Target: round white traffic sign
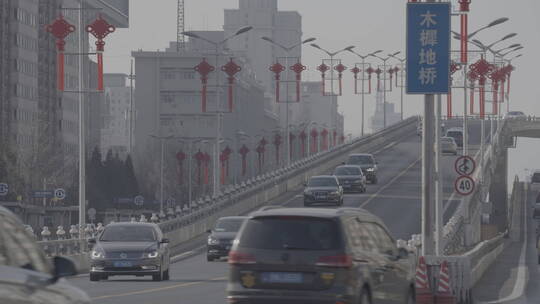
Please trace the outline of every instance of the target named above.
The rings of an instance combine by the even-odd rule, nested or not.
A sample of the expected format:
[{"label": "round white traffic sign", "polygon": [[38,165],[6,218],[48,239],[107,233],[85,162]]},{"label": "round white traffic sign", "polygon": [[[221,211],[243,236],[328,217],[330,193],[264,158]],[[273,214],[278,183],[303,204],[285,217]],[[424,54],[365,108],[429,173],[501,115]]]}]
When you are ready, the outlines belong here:
[{"label": "round white traffic sign", "polygon": [[140,195],[139,195],[134,198],[134,204],[138,206],[142,206],[144,203],[144,197]]},{"label": "round white traffic sign", "polygon": [[54,193],[54,197],[57,199],[61,200],[65,199],[66,195],[66,193],[64,189],[62,188],[57,188],[59,189],[55,189]]},{"label": "round white traffic sign", "polygon": [[456,179],[455,184],[455,188],[456,192],[464,196],[467,196],[471,194],[474,190],[475,186],[475,182],[474,181],[471,177],[467,176],[461,176]]},{"label": "round white traffic sign", "polygon": [[97,213],[95,208],[89,208],[87,212],[89,219],[94,220],[95,220],[96,213]]},{"label": "round white traffic sign", "polygon": [[0,183],[0,196],[5,196],[7,195],[9,191],[9,187],[7,183]]},{"label": "round white traffic sign", "polygon": [[458,158],[457,158],[455,162],[455,170],[459,175],[464,176],[469,176],[473,174],[476,169],[476,163],[472,157],[468,156],[462,156]]}]

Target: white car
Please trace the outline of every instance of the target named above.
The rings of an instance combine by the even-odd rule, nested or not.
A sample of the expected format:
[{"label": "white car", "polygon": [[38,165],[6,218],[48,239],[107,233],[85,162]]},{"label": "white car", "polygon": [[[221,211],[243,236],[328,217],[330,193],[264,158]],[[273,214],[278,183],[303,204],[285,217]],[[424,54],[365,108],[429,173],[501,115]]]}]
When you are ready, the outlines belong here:
[{"label": "white car", "polygon": [[525,119],[526,117],[526,115],[521,111],[511,111],[507,113],[505,117],[507,119]]},{"label": "white car", "polygon": [[447,153],[455,155],[459,154],[458,153],[458,147],[453,137],[441,137],[441,153]]}]

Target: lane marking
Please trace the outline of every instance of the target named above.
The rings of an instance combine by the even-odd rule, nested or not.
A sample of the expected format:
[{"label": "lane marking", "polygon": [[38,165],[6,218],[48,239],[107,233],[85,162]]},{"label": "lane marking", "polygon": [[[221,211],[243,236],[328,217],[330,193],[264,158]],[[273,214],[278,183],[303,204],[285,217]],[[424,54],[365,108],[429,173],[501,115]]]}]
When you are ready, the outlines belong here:
[{"label": "lane marking", "polygon": [[157,288],[145,289],[133,292],[130,292],[118,294],[107,295],[91,298],[93,300],[109,299],[112,298],[130,296],[143,294],[150,293],[167,290],[196,285],[206,283],[210,281],[216,281],[226,279],[226,277],[219,277],[211,279],[202,281],[196,281],[192,282],[173,285],[162,287]]},{"label": "lane marking", "polygon": [[[421,200],[421,196],[393,195],[379,195],[378,198],[389,199],[397,199],[416,200]],[[345,197],[358,198],[369,197],[372,195],[368,194],[345,194]],[[453,201],[460,201],[458,200],[453,199],[453,197],[447,198],[449,197],[445,197],[445,198],[448,202]]]},{"label": "lane marking", "polygon": [[373,194],[363,203],[359,206],[359,208],[363,208],[372,201],[376,198],[379,197],[380,193],[386,189],[394,183],[397,179],[401,177],[405,174],[421,160],[420,156],[417,160],[412,163],[386,184],[380,188],[377,192]]},{"label": "lane marking", "polygon": [[394,146],[399,142],[395,141],[378,150],[372,153],[373,154],[379,154],[379,153],[388,149]]}]

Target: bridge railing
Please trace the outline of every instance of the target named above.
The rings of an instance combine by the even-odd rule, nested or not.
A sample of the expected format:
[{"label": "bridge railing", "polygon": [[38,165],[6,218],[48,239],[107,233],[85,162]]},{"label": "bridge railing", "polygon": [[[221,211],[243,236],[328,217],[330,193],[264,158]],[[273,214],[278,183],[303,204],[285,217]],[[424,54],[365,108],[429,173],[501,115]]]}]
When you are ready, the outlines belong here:
[{"label": "bridge railing", "polygon": [[[171,241],[171,246],[175,246],[205,232],[210,229],[217,219],[222,216],[241,214],[257,208],[281,194],[302,184],[309,176],[324,172],[334,167],[351,152],[359,149],[365,152],[374,147],[382,146],[400,138],[405,134],[412,133],[415,128],[418,117],[412,117],[375,133],[349,141],[328,150],[294,162],[289,166],[255,177],[239,184],[229,186],[224,191],[213,197],[207,196],[191,203],[183,209],[167,218],[159,218],[154,214],[149,220],[142,216],[140,221],[147,221],[156,222]],[[38,242],[46,251],[52,255],[62,252],[83,252],[88,249],[77,237],[73,233],[72,238],[60,241],[52,240],[55,236],[51,233],[45,240]],[[86,237],[92,236],[94,231],[87,231]]]}]

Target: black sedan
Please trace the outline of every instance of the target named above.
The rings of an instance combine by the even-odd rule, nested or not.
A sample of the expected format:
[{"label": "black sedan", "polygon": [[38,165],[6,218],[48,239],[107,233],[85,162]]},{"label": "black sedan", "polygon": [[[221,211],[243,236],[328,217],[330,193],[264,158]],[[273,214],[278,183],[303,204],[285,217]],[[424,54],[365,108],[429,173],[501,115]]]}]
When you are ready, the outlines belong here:
[{"label": "black sedan", "polygon": [[169,280],[170,253],[167,244],[169,240],[163,237],[161,230],[156,224],[146,223],[116,223],[107,225],[98,239],[90,239],[88,243],[95,244],[93,249],[90,254],[90,281],[106,280],[109,276],[123,275],[152,276],[153,281]]},{"label": "black sedan", "polygon": [[342,165],[344,166],[339,166],[334,170],[334,174],[337,178],[344,191],[357,192],[363,193],[366,192],[366,178],[363,173],[361,167],[352,165]]},{"label": "black sedan", "polygon": [[309,182],[305,184],[304,197],[304,206],[309,206],[316,203],[331,203],[335,204],[339,206],[343,205],[343,188],[339,184],[339,182],[336,176],[315,176],[310,178]]},{"label": "black sedan", "polygon": [[216,224],[214,229],[208,231],[210,234],[207,241],[207,261],[213,261],[213,260],[228,256],[229,252],[237,233],[240,229],[242,225],[247,218],[243,216],[232,216],[228,217],[224,217],[219,219]]}]

